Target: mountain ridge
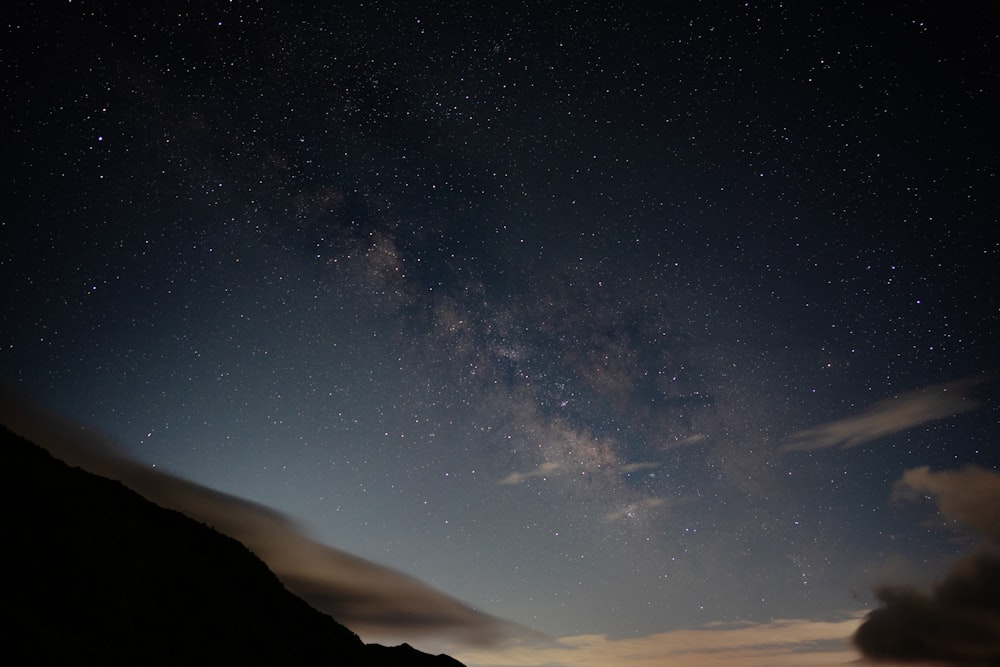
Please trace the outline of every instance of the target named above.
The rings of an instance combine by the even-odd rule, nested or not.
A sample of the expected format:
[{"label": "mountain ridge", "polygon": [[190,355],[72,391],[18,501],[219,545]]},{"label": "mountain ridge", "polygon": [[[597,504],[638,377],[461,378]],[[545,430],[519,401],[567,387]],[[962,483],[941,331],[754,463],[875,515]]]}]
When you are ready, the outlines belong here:
[{"label": "mountain ridge", "polygon": [[178,511],[157,505],[121,483],[64,463],[43,448],[0,426],[0,448],[6,479],[0,487],[0,498],[7,509],[8,547],[4,557],[9,578],[4,596],[15,620],[5,625],[2,636],[13,664],[116,664],[151,665],[202,664],[227,665],[366,665],[420,667],[456,667],[462,664],[446,655],[432,656],[404,644],[395,648],[365,643],[354,633],[289,591],[263,561],[242,543]]}]

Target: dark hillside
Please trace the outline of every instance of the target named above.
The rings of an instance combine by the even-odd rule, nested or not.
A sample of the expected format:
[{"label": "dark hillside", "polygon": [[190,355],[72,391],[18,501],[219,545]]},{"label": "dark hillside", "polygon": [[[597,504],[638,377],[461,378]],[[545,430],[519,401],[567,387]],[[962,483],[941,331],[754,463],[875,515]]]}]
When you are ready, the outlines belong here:
[{"label": "dark hillside", "polygon": [[8,620],[2,631],[8,664],[251,665],[459,665],[446,656],[429,656],[406,646],[390,648],[363,644],[355,634],[289,592],[263,562],[240,543],[178,512],[157,506],[117,482],[69,466],[4,428],[0,428],[0,461],[5,479],[0,486],[0,500],[5,508],[4,601]]}]

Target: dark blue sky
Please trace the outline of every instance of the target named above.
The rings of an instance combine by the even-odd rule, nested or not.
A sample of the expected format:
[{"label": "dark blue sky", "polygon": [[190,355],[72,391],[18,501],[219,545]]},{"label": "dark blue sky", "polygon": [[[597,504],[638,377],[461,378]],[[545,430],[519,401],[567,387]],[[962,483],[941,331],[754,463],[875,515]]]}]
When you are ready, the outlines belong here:
[{"label": "dark blue sky", "polygon": [[[957,557],[985,543],[981,528],[948,511],[940,485],[921,487],[926,503],[901,502],[904,472],[929,465],[932,475],[966,468],[996,474],[998,297],[996,8],[906,2],[883,8],[846,3],[681,3],[652,11],[583,3],[568,9],[440,3],[334,7],[168,2],[154,6],[18,3],[6,22],[2,51],[5,207],[0,219],[0,376],[23,393],[110,436],[138,461],[287,513],[324,543],[405,572],[481,610],[553,636],[647,637],[716,622],[766,625],[782,618],[836,623],[878,606],[869,590],[888,581],[928,585]],[[509,663],[467,654],[469,665]]]}]

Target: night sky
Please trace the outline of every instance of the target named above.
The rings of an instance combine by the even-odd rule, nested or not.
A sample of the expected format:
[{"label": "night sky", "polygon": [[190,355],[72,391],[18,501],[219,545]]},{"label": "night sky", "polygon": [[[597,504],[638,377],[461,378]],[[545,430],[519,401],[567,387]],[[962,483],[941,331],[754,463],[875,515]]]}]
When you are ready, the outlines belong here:
[{"label": "night sky", "polygon": [[525,632],[491,644],[400,625],[361,637],[447,651],[469,665],[820,665],[854,660],[850,637],[867,613],[909,596],[933,606],[944,598],[930,590],[956,563],[983,562],[998,589],[999,499],[1000,248],[997,109],[998,3],[677,2],[642,11],[637,3],[354,3],[172,2],[17,2],[6,13],[0,47],[3,195],[0,217],[0,379],[25,396],[104,435],[135,463],[277,510],[319,542],[405,574]]}]

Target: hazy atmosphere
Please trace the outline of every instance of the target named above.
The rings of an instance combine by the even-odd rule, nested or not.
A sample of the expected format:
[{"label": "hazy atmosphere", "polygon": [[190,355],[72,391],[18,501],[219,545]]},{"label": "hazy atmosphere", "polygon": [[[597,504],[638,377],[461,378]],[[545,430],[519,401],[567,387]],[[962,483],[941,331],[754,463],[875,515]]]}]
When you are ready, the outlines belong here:
[{"label": "hazy atmosphere", "polygon": [[[0,380],[5,385],[2,421],[43,445],[238,533],[280,576],[329,603],[325,610],[368,641],[403,642],[477,666],[832,666],[868,657],[995,665],[1000,658],[1000,472],[997,468],[1000,262],[996,51],[999,27],[997,3],[679,2],[641,10],[640,4],[163,2],[152,4],[16,2],[6,17],[0,56],[5,204],[0,214]],[[907,634],[911,618],[928,619],[939,635]]]}]

